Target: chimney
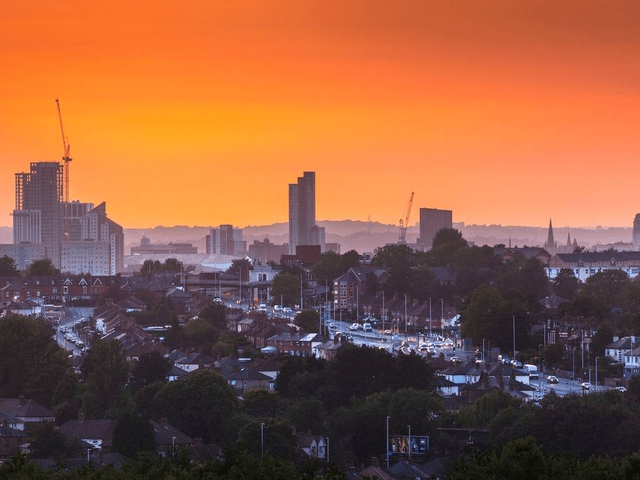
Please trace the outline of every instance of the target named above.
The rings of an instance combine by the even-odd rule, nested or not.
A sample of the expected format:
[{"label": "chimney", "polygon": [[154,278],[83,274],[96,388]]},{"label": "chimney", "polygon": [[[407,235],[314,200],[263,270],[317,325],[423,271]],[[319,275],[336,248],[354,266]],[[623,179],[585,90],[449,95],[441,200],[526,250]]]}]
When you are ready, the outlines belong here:
[{"label": "chimney", "polygon": [[26,404],[26,400],[24,395],[20,395],[18,399],[19,401],[19,406],[24,406]]}]

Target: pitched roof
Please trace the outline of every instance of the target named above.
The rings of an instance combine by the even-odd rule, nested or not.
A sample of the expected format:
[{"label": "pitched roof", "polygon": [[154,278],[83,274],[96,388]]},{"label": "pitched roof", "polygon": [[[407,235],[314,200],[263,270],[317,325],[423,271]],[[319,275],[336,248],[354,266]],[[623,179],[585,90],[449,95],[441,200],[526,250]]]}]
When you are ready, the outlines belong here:
[{"label": "pitched roof", "polygon": [[23,397],[18,398],[0,398],[0,412],[1,412],[20,418],[55,418],[54,413],[49,409],[43,406],[37,402],[31,399],[26,399]]},{"label": "pitched roof", "polygon": [[87,420],[79,420],[69,420],[60,426],[60,430],[64,435],[85,439],[101,439],[103,447],[108,447],[112,445],[113,434],[117,420],[109,419]]},{"label": "pitched roof", "polygon": [[189,445],[194,443],[193,439],[176,428],[167,423],[165,418],[159,422],[151,421],[154,431],[154,437],[155,441],[158,446],[179,445]]}]

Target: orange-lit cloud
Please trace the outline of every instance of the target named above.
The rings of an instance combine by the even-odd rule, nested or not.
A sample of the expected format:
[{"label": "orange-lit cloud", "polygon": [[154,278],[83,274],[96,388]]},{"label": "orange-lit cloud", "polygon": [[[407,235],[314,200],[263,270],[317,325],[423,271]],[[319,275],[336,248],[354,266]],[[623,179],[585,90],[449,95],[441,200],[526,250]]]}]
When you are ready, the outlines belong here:
[{"label": "orange-lit cloud", "polygon": [[54,99],[59,97],[72,150],[71,197],[96,203],[106,201],[110,217],[125,226],[255,224],[287,220],[287,185],[305,170],[317,171],[317,215],[318,219],[367,219],[396,223],[412,191],[416,192],[414,207],[451,208],[456,222],[545,225],[551,215],[558,225],[629,225],[640,206],[635,176],[640,157],[640,68],[640,5],[633,1],[452,0],[448,1],[271,1],[53,2],[26,0],[4,7],[0,29],[0,224],[11,225],[14,173],[28,170],[30,161],[58,159],[62,152]]}]

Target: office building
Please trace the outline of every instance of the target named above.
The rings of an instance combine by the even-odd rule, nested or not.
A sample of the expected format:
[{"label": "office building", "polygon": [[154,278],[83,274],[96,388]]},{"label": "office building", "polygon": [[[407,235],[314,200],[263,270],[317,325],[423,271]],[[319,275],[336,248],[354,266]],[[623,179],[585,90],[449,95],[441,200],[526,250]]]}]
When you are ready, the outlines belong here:
[{"label": "office building", "polygon": [[437,232],[444,228],[452,228],[452,211],[429,208],[420,208],[420,236],[417,242],[419,247],[424,250],[428,250],[432,248],[433,241]]},{"label": "office building", "polygon": [[315,191],[315,172],[304,172],[302,177],[298,177],[297,183],[289,185],[289,255],[295,255],[298,246],[309,245],[320,245],[324,253],[325,232],[323,227],[317,227],[316,222]]},{"label": "office building", "polygon": [[232,255],[243,254],[246,248],[244,247],[245,243],[242,238],[242,229],[235,228],[235,230],[232,225],[225,224],[227,225],[221,225],[217,228],[211,228],[208,235],[206,237],[206,253],[210,255],[216,254],[219,255]]}]

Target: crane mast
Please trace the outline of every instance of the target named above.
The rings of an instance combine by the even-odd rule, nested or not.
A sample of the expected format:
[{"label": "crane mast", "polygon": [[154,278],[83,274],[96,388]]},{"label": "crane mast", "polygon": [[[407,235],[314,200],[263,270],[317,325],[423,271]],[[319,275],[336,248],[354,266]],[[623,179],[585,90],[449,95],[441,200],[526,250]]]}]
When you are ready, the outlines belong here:
[{"label": "crane mast", "polygon": [[57,108],[58,112],[59,120],[61,130],[64,153],[62,159],[64,163],[64,201],[68,203],[69,201],[69,191],[70,163],[72,159],[70,156],[70,144],[68,143],[68,139],[65,135],[64,130],[61,112],[59,101],[59,99],[56,99]]},{"label": "crane mast", "polygon": [[399,229],[400,231],[398,243],[401,244],[406,244],[406,233],[408,226],[414,195],[415,192],[412,192],[409,201],[404,217],[400,219],[399,224]]}]

